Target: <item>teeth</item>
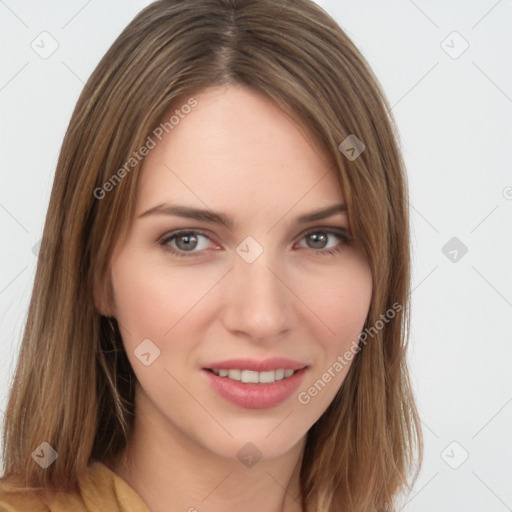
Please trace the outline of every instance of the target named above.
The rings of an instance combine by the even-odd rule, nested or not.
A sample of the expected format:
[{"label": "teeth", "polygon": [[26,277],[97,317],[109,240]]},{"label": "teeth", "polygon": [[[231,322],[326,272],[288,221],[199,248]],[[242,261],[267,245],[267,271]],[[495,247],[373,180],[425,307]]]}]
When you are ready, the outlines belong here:
[{"label": "teeth", "polygon": [[216,375],[245,383],[272,383],[278,380],[292,376],[296,371],[292,369],[279,369],[271,371],[257,372],[256,371],[232,369],[229,370],[225,369],[221,369],[213,371]]},{"label": "teeth", "polygon": [[241,373],[241,381],[245,383],[258,383],[259,381],[259,373],[254,371],[244,370]]},{"label": "teeth", "polygon": [[264,383],[270,383],[275,382],[276,378],[276,372],[274,371],[268,371],[264,372],[260,372],[258,376],[258,372],[252,372],[250,373],[255,373],[257,377],[257,382]]},{"label": "teeth", "polygon": [[241,371],[239,370],[229,370],[228,373],[228,378],[239,381],[241,380]]}]

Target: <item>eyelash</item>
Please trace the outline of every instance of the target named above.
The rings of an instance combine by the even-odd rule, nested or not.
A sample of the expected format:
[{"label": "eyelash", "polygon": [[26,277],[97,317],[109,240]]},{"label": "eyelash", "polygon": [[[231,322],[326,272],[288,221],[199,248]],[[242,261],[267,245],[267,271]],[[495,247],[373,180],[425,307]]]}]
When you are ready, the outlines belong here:
[{"label": "eyelash", "polygon": [[[300,240],[301,240],[309,235],[319,233],[334,235],[341,240],[341,244],[329,249],[310,249],[320,255],[335,255],[341,251],[345,245],[349,245],[354,240],[349,237],[345,230],[339,229],[334,230],[331,228],[316,228],[303,234]],[[167,251],[180,258],[193,257],[200,256],[202,251],[186,252],[177,250],[166,245],[172,240],[178,237],[192,234],[197,235],[197,234],[209,239],[209,238],[206,234],[199,230],[186,229],[173,232],[168,236],[166,235],[158,241],[159,245],[161,246]]]}]

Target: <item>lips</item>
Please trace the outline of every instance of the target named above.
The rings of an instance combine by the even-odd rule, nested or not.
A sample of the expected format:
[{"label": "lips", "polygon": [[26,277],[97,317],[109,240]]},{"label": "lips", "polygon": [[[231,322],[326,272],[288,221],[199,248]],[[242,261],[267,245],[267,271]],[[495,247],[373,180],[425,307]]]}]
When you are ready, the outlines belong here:
[{"label": "lips", "polygon": [[[233,359],[213,363],[202,369],[202,373],[215,391],[224,399],[239,407],[251,409],[265,409],[278,406],[290,398],[300,385],[307,370],[307,365],[290,359],[276,357],[260,361],[253,359]],[[221,369],[230,373],[250,374],[245,382],[219,375]],[[293,372],[290,376],[266,382],[269,373],[281,373],[283,369],[288,373]],[[254,374],[266,377],[257,383],[253,381]]]},{"label": "lips", "polygon": [[223,369],[230,370],[248,370],[256,372],[263,372],[282,369],[300,370],[308,366],[306,364],[287,358],[276,357],[263,360],[259,360],[244,358],[233,359],[215,362],[202,368],[206,370],[219,370]]}]

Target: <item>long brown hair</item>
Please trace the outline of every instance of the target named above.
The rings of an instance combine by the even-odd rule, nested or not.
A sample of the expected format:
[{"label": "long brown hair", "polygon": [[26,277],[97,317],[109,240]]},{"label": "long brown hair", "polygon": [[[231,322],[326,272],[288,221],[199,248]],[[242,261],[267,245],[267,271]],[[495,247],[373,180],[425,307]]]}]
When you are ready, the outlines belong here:
[{"label": "long brown hair", "polygon": [[[143,146],[170,108],[211,86],[238,84],[260,91],[308,130],[331,156],[346,199],[353,236],[361,241],[372,271],[373,291],[366,327],[382,324],[361,347],[335,400],[309,431],[300,474],[304,508],[309,512],[392,511],[398,491],[411,487],[422,459],[421,427],[412,393],[406,361],[409,321],[410,259],[407,184],[395,124],[380,85],[360,53],[341,28],[328,14],[310,0],[159,0],[141,11],[112,45],[87,82],[72,115],[57,164],[31,300],[16,371],[7,406],[3,441],[4,481],[15,482],[19,487],[55,491],[76,490],[78,480],[92,460],[113,462],[124,450],[133,424],[135,376],[127,358],[117,324],[98,312],[94,299],[95,284],[106,279],[105,296],[112,301],[109,268],[113,247],[125,236],[133,216],[140,162],[133,164],[107,193],[97,192]],[[58,458],[45,470],[35,463],[30,454],[44,441],[58,451]],[[352,134],[366,145],[359,157],[350,159],[338,147]],[[393,320],[382,322],[382,315],[395,306]]]}]

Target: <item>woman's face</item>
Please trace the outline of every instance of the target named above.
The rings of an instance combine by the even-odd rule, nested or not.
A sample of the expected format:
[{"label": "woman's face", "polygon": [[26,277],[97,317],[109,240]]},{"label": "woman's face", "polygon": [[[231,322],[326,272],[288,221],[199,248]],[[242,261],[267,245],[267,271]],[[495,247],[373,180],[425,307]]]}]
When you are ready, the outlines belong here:
[{"label": "woman's face", "polygon": [[[195,96],[196,107],[180,109],[179,122],[159,140],[144,159],[139,184],[135,217],[125,243],[117,247],[111,262],[115,305],[112,314],[118,320],[126,351],[140,385],[137,391],[137,425],[164,441],[167,436],[184,436],[203,450],[231,459],[261,452],[267,458],[278,456],[297,444],[328,407],[341,386],[351,363],[345,352],[353,353],[370,305],[372,282],[368,262],[357,245],[344,242],[351,233],[347,215],[343,208],[326,217],[300,221],[302,217],[345,202],[335,172],[320,149],[307,140],[302,130],[265,97],[240,86],[210,89]],[[172,214],[171,207],[186,212],[205,210],[202,216]],[[283,370],[300,370],[283,379]]]}]

